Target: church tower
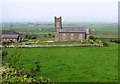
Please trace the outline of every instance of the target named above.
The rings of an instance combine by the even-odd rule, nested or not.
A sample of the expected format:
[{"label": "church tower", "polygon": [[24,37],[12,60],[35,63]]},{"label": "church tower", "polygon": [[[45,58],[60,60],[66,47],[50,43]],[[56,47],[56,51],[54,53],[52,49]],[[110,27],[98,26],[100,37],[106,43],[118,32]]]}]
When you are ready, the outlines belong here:
[{"label": "church tower", "polygon": [[55,19],[54,23],[55,21],[54,25],[55,23],[55,41],[59,41],[60,36],[59,38],[59,32],[62,27],[62,21],[61,16],[55,16],[54,21]]}]

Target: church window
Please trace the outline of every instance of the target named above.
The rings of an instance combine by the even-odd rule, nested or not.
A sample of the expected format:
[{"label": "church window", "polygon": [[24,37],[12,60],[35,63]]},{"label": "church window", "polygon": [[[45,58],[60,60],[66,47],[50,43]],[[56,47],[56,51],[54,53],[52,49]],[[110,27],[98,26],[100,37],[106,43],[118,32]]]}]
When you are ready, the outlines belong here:
[{"label": "church window", "polygon": [[64,39],[66,39],[66,34],[63,34],[62,37]]},{"label": "church window", "polygon": [[82,34],[79,34],[79,39],[82,39]]},{"label": "church window", "polygon": [[70,38],[73,39],[74,39],[74,34],[70,34]]}]

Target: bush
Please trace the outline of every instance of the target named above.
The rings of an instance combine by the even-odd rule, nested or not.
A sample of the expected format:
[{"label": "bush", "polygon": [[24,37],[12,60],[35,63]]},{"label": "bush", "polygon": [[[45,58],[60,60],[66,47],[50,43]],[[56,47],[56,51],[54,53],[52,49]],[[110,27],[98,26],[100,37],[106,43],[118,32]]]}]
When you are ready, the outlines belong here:
[{"label": "bush", "polygon": [[36,37],[32,37],[32,39],[36,39]]},{"label": "bush", "polygon": [[94,41],[95,41],[99,38],[93,36],[89,36],[89,40],[90,39]]},{"label": "bush", "polygon": [[8,84],[8,83],[12,84],[13,83],[18,84],[16,83],[20,84],[19,83],[21,84],[24,83],[22,84],[26,83],[24,84],[30,83],[35,84],[33,83],[42,84],[50,84],[48,83],[53,84],[53,82],[48,79],[44,79],[43,77],[39,77],[39,79],[34,78],[27,76],[29,75],[25,73],[24,70],[25,69],[21,69],[17,68],[19,69],[15,69],[12,67],[6,67],[7,69],[3,71],[2,72],[2,83]]},{"label": "bush", "polygon": [[49,33],[48,36],[49,37],[51,37],[53,35]]},{"label": "bush", "polygon": [[9,45],[13,42],[2,42],[2,44],[3,46],[8,45]]},{"label": "bush", "polygon": [[103,43],[105,41],[102,39],[96,39],[95,42],[99,44]]},{"label": "bush", "polygon": [[27,35],[26,34],[25,39],[29,39],[31,38]]},{"label": "bush", "polygon": [[34,78],[37,72],[39,72],[41,68],[41,65],[39,60],[36,60],[35,63],[35,67],[31,69],[31,71],[29,75],[30,75],[30,77]]},{"label": "bush", "polygon": [[90,42],[90,44],[94,44],[94,42]]},{"label": "bush", "polygon": [[107,46],[109,45],[105,42],[103,42],[103,46]]},{"label": "bush", "polygon": [[4,64],[5,59],[8,54],[8,52],[4,50],[3,52],[2,50],[2,60]]},{"label": "bush", "polygon": [[119,43],[120,43],[120,40],[118,39],[111,39],[110,42]]},{"label": "bush", "polygon": [[11,66],[15,68],[18,68],[17,64],[18,66],[19,64],[19,66],[23,64],[20,63],[20,59],[22,59],[20,54],[19,56],[16,52],[11,55],[5,50],[3,50],[2,53],[3,60],[3,64],[4,64],[8,63],[9,65],[7,66],[11,67]]},{"label": "bush", "polygon": [[89,36],[89,39],[94,39],[94,36]]},{"label": "bush", "polygon": [[84,44],[87,42],[83,40],[82,39],[81,43]]},{"label": "bush", "polygon": [[4,84],[10,83],[10,84],[14,82],[15,84],[20,83],[22,84],[23,82],[26,83],[33,83],[44,84],[53,83],[52,81],[45,79],[44,79],[41,77],[37,79],[35,76],[36,74],[36,72],[40,71],[41,65],[39,60],[38,59],[35,61],[35,65],[31,72],[30,73],[26,70],[23,68],[23,64],[21,64],[20,59],[21,59],[21,55],[19,55],[16,53],[12,54],[14,55],[9,55],[7,51],[3,51],[2,56],[3,56],[5,57],[4,66],[8,66],[6,68],[6,70],[2,71],[2,83],[6,83]]}]

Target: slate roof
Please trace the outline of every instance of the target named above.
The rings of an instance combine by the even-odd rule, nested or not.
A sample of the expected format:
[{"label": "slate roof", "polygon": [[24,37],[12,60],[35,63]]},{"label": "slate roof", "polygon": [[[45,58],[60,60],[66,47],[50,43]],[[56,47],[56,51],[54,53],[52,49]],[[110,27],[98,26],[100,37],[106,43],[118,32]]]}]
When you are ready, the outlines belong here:
[{"label": "slate roof", "polygon": [[20,34],[3,34],[1,38],[4,39],[17,39],[19,35]]},{"label": "slate roof", "polygon": [[86,33],[86,29],[82,28],[77,28],[67,27],[63,27],[59,32],[65,33],[66,31],[67,33],[69,32],[73,33],[71,32],[75,33],[74,32]]}]

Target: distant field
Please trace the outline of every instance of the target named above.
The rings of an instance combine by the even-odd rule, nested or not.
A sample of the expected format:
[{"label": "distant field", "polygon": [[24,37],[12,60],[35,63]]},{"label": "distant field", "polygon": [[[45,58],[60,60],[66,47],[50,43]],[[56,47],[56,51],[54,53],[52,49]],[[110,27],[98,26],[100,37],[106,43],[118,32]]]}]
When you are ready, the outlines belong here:
[{"label": "distant field", "polygon": [[[60,47],[54,48],[5,48],[9,53],[9,55],[15,55],[19,56],[21,55],[22,57],[20,61],[20,64],[23,64],[22,68],[23,66],[28,72],[32,69],[31,68],[35,66],[34,63],[36,59],[40,60],[41,66],[41,71],[37,73],[37,76],[35,77],[38,77],[42,75],[44,77],[49,78],[54,81],[61,82],[100,82],[117,82],[118,80],[118,45],[114,43],[109,43],[110,46],[108,47],[64,47],[58,48]],[[19,67],[21,65],[15,65]]]},{"label": "distant field", "polygon": [[[2,28],[3,29],[14,29],[18,32],[25,33],[38,34],[42,34],[46,33],[46,34],[50,33],[54,33],[54,25],[53,23],[49,23],[45,22],[47,23],[5,23]],[[114,33],[118,32],[118,28],[117,23],[89,23],[85,22],[87,23],[83,22],[78,22],[76,23],[63,23],[63,27],[82,27],[89,28],[95,30],[95,32],[111,33],[111,34]]]},{"label": "distant field", "polygon": [[6,23],[2,28],[3,30],[6,29],[4,30],[9,29],[13,29],[18,32],[22,33],[35,34],[43,34],[50,33],[54,31],[53,25],[49,25],[44,23],[38,23],[40,24],[34,23],[36,24],[32,25],[28,23]]},{"label": "distant field", "polygon": [[92,23],[87,23],[83,22],[85,23],[82,22],[80,23],[68,23],[64,24],[64,26],[77,27],[83,27],[93,29],[98,32],[118,32],[118,28],[117,23],[98,23],[100,22]]}]

